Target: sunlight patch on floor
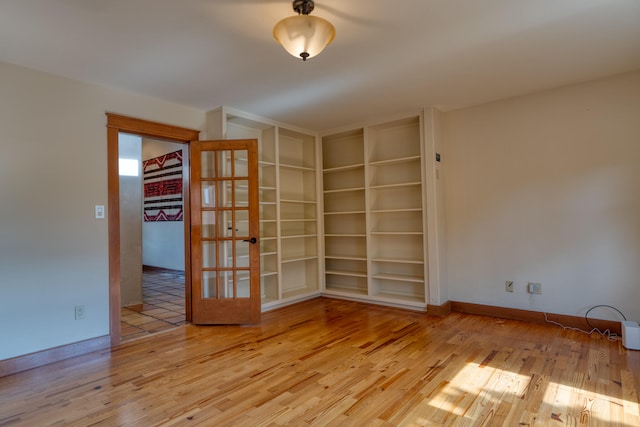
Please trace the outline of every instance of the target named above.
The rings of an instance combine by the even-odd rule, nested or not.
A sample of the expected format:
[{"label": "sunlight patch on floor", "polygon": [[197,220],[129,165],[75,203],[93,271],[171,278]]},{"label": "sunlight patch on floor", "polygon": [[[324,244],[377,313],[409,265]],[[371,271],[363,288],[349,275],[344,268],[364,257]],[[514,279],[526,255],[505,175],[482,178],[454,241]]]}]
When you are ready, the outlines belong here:
[{"label": "sunlight patch on floor", "polygon": [[442,381],[437,389],[426,393],[427,399],[420,403],[405,420],[412,420],[409,425],[429,426],[455,423],[463,421],[467,422],[480,420],[493,416],[504,401],[516,403],[529,387],[531,381],[530,377],[516,373],[472,362],[468,362],[450,381]]},{"label": "sunlight patch on floor", "polygon": [[[511,425],[542,425],[553,422],[559,425],[593,425],[629,427],[635,427],[640,417],[640,408],[636,402],[550,381],[543,375],[525,375],[469,361],[450,381],[442,379],[437,386],[426,384],[423,392],[426,398],[415,407],[405,419],[407,425],[420,426],[451,425],[492,422],[507,422]],[[539,406],[525,404],[532,393],[540,393]],[[513,407],[520,407],[515,413],[519,414],[518,419],[509,419],[505,417],[506,412],[514,413]]]},{"label": "sunlight patch on floor", "polygon": [[[605,425],[607,424],[634,427],[640,415],[640,409],[638,404],[622,398],[610,396],[572,386],[561,384],[552,381],[548,384],[543,401],[543,405],[547,405],[552,408],[553,419],[567,423],[575,422],[582,423],[597,421]],[[624,418],[629,417],[629,420],[619,418],[622,413]]]}]

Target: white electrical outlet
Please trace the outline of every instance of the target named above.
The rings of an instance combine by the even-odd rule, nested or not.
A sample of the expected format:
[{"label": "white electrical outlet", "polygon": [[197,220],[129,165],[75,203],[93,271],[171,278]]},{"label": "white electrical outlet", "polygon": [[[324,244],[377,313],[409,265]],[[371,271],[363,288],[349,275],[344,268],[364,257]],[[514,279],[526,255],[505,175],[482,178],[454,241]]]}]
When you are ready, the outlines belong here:
[{"label": "white electrical outlet", "polygon": [[538,282],[529,282],[527,288],[527,292],[530,294],[542,294],[542,284]]},{"label": "white electrical outlet", "polygon": [[512,281],[505,281],[505,291],[508,292],[512,292],[514,291],[513,286],[514,286],[514,282]]},{"label": "white electrical outlet", "polygon": [[85,318],[85,306],[83,305],[77,305],[79,306],[75,306],[75,320],[81,320]]}]

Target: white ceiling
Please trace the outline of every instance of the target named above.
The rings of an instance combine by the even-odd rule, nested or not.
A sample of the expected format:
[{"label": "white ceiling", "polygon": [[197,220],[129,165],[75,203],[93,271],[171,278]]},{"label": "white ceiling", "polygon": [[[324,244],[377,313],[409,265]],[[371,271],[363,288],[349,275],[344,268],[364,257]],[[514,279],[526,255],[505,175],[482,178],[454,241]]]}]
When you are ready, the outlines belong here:
[{"label": "white ceiling", "polygon": [[290,0],[0,0],[0,60],[76,79],[145,94],[205,110],[225,105],[310,129],[321,130],[432,106],[448,110],[640,69],[640,0],[317,0],[314,14],[328,19],[336,26],[337,38],[320,56],[304,62],[289,55],[274,40],[270,31],[279,19],[293,14]]}]

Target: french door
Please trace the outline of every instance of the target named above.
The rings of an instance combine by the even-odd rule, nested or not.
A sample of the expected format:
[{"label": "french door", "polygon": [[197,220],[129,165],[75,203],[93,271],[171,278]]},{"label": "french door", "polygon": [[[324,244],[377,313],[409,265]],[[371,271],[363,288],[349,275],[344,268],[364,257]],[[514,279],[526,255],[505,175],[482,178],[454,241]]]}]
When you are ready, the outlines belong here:
[{"label": "french door", "polygon": [[191,173],[190,177],[192,282],[192,323],[197,324],[253,324],[259,322],[261,309],[260,296],[259,211],[258,178],[258,153],[256,140],[226,140],[222,141],[194,141],[190,143]]}]

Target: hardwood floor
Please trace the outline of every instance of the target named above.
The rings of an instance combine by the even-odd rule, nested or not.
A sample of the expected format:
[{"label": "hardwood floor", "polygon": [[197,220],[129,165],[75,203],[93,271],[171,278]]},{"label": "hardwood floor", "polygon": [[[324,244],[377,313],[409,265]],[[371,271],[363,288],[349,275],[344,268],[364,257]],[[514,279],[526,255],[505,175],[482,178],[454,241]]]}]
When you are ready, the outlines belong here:
[{"label": "hardwood floor", "polygon": [[142,338],[114,348],[9,376],[0,379],[0,426],[85,426],[94,425],[117,426],[266,426],[299,425],[416,426],[465,425],[515,426],[540,425],[639,426],[640,352],[625,350],[620,343],[554,327],[455,313],[439,319],[425,314],[332,299],[319,298],[264,314],[260,326],[181,326],[169,332]]}]

